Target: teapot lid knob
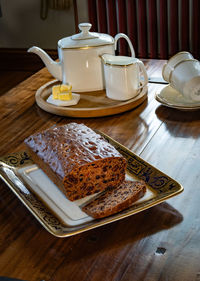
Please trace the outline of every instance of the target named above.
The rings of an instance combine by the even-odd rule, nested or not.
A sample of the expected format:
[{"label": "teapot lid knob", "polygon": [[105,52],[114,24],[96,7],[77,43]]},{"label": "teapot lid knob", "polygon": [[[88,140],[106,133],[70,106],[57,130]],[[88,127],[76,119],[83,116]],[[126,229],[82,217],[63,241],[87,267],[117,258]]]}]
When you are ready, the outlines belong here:
[{"label": "teapot lid knob", "polygon": [[72,36],[71,38],[74,40],[80,40],[89,39],[93,39],[98,38],[98,35],[94,33],[88,31],[91,29],[92,25],[93,24],[87,23],[80,23],[79,26],[79,28],[81,32]]},{"label": "teapot lid knob", "polygon": [[78,26],[81,31],[85,33],[88,33],[92,26],[92,24],[88,23],[80,23]]}]

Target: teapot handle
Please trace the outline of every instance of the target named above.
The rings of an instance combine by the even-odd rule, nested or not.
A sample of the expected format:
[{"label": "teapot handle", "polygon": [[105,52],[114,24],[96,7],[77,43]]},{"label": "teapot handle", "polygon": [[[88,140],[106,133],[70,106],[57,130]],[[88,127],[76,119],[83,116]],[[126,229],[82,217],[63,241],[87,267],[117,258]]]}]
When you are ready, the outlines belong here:
[{"label": "teapot handle", "polygon": [[123,38],[127,40],[129,47],[131,51],[131,56],[135,58],[135,52],[132,44],[128,36],[123,33],[119,33],[114,37],[115,47],[115,51],[117,48],[117,43],[118,39]]}]

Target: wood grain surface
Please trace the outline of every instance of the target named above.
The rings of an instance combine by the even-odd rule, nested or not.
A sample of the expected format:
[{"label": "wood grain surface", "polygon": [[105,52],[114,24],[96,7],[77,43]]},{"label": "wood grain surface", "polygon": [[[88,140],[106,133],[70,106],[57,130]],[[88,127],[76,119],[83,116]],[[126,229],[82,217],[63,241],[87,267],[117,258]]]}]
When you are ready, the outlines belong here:
[{"label": "wood grain surface", "polygon": [[[32,133],[49,127],[55,124],[65,124],[71,122],[84,123],[94,129],[100,130],[121,143],[150,163],[182,184],[184,188],[184,192],[177,196],[145,211],[122,220],[75,236],[63,239],[54,237],[43,228],[4,183],[0,180],[0,219],[1,223],[0,240],[0,275],[30,281],[37,281],[41,280],[50,281],[82,281],[119,280],[128,281],[200,281],[200,215],[200,183],[200,111],[184,112],[162,106],[154,98],[155,92],[165,86],[160,84],[148,84],[148,99],[135,109],[116,115],[106,117],[81,119],[57,116],[46,112],[39,108],[35,102],[35,93],[38,88],[53,79],[46,69],[43,69],[7,92],[0,94],[0,104],[1,120],[0,125],[1,139],[0,137],[1,156],[23,149],[23,140]],[[164,61],[144,60],[149,76],[160,77]]]}]

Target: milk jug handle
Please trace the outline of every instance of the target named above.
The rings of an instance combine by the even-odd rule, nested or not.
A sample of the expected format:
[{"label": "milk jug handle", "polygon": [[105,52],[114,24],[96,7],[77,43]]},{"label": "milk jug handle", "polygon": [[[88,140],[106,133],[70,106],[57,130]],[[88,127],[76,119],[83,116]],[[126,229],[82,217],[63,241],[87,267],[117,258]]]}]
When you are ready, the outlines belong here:
[{"label": "milk jug handle", "polygon": [[126,40],[128,43],[129,47],[131,51],[131,56],[135,58],[135,52],[132,44],[128,36],[123,33],[119,33],[114,37],[115,47],[115,51],[117,48],[117,43],[118,39],[122,38],[126,39]]},{"label": "milk jug handle", "polygon": [[140,78],[141,85],[138,87],[138,90],[142,88],[147,85],[148,81],[148,76],[144,65],[142,61],[138,60],[137,63],[143,75],[144,79],[143,81],[142,79],[142,83]]}]

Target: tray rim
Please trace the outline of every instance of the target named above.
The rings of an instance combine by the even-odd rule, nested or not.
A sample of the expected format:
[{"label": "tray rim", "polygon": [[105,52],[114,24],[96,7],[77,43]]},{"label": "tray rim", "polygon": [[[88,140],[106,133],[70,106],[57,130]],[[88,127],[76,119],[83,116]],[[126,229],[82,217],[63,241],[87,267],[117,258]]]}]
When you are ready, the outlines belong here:
[{"label": "tray rim", "polygon": [[[58,115],[63,116],[83,118],[99,117],[115,115],[135,108],[145,101],[147,99],[148,87],[148,86],[143,87],[140,93],[135,97],[129,100],[125,101],[120,101],[116,104],[111,106],[99,107],[80,108],[70,107],[59,107],[52,104],[46,102],[46,101],[42,96],[43,91],[44,91],[49,87],[51,87],[56,84],[61,83],[59,80],[55,79],[46,83],[36,90],[35,99],[38,106],[45,111]],[[76,92],[81,95],[85,93],[80,93]],[[113,111],[114,112],[109,112],[109,109]]]},{"label": "tray rim", "polygon": [[[30,165],[34,163],[29,157],[26,151],[14,153],[5,156],[0,158],[0,177],[8,186],[18,198],[47,231],[53,235],[60,238],[69,237],[100,226],[122,219],[150,208],[167,200],[168,199],[177,195],[183,191],[183,186],[179,183],[153,166],[125,147],[105,134],[98,131],[104,138],[117,148],[120,152],[124,151],[131,156],[128,161],[134,158],[150,169],[151,168],[158,174],[166,177],[175,185],[176,189],[175,191],[169,191],[163,194],[159,198],[159,193],[157,189],[154,189],[150,186],[152,190],[157,192],[158,199],[153,198],[151,199],[135,205],[121,212],[108,217],[96,220],[95,219],[82,225],[70,227],[64,226],[59,220],[32,191],[31,188],[28,188],[27,184],[20,175],[17,174],[17,169],[25,167]],[[5,173],[4,169],[8,169],[14,173],[15,181],[17,177],[17,179],[29,193],[30,197],[33,202],[28,202],[30,201],[24,199],[20,191],[16,191],[19,189],[13,181]],[[127,171],[131,172],[129,165]],[[35,201],[37,207],[33,206]],[[41,216],[46,214],[46,218]],[[14,160],[14,161],[7,160],[9,159]],[[129,164],[131,165],[131,160]],[[146,183],[149,185],[149,182]]]}]

